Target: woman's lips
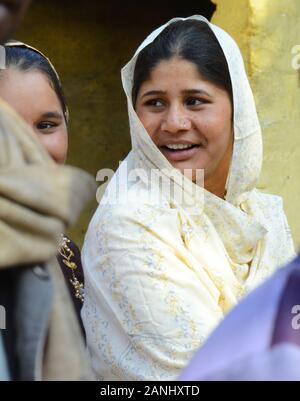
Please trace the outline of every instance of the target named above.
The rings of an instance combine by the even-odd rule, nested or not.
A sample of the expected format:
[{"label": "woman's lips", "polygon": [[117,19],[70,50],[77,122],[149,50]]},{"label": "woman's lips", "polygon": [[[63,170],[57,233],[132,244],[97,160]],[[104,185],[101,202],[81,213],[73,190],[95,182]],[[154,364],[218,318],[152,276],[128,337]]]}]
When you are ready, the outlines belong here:
[{"label": "woman's lips", "polygon": [[172,150],[168,148],[165,146],[161,146],[160,149],[161,151],[164,155],[169,161],[183,161],[188,159],[192,157],[199,149],[200,145],[193,145],[193,147],[185,149],[180,149]]}]

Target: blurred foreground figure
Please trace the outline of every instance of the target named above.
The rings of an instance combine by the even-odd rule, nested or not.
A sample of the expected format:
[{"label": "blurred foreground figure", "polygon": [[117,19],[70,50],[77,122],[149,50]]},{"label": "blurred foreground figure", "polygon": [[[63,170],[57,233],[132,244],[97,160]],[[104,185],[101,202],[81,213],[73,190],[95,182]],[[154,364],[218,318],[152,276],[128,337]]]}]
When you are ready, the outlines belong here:
[{"label": "blurred foreground figure", "polygon": [[0,43],[4,42],[10,38],[14,31],[18,26],[26,11],[28,7],[32,0],[0,0]]},{"label": "blurred foreground figure", "polygon": [[[76,380],[92,378],[86,360],[84,345],[73,306],[60,269],[55,259],[60,233],[65,231],[67,227],[75,222],[80,212],[92,194],[94,189],[92,180],[86,173],[74,168],[57,165],[37,141],[29,128],[17,114],[0,100],[0,305],[4,306],[6,314],[0,315],[0,380]],[[0,43],[7,39],[28,6],[29,1],[9,1],[0,2]]]},{"label": "blurred foreground figure", "polygon": [[270,279],[254,291],[231,311],[224,320],[211,335],[203,346],[196,354],[181,376],[180,380],[300,380],[300,255],[298,258],[286,267],[281,269]]},{"label": "blurred foreground figure", "polygon": [[77,169],[65,166],[58,166],[38,143],[29,129],[15,113],[0,102],[0,281],[0,304],[6,308],[6,330],[1,331],[6,351],[10,378],[26,380],[43,379],[74,379],[87,378],[84,372],[86,366],[84,349],[80,331],[71,300],[61,271],[55,259],[59,236],[69,225],[74,223],[93,190],[93,183],[89,176]]}]

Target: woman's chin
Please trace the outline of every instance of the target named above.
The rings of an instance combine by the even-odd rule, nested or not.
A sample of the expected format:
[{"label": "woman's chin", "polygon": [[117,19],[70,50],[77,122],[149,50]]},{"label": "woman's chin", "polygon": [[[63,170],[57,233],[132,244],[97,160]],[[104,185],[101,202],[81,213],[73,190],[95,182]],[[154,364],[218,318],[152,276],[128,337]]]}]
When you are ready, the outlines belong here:
[{"label": "woman's chin", "polygon": [[192,163],[182,162],[172,162],[171,165],[175,168],[180,170],[183,174],[188,175],[186,174],[191,174],[194,176],[199,175],[203,175],[204,177],[205,166],[201,164],[202,165]]},{"label": "woman's chin", "polygon": [[185,177],[189,179],[194,183],[200,186],[204,187],[204,181],[205,171],[203,166],[201,165],[196,165],[188,163],[182,163],[178,162],[176,163],[172,162],[172,167],[179,170]]},{"label": "woman's chin", "polygon": [[[194,170],[192,171],[200,170],[204,170],[207,164],[203,157],[203,153],[199,148],[195,148],[188,150],[181,150],[173,151],[160,148],[161,151],[166,158],[173,167],[182,171],[185,170]],[[202,154],[199,156],[200,151]]]}]

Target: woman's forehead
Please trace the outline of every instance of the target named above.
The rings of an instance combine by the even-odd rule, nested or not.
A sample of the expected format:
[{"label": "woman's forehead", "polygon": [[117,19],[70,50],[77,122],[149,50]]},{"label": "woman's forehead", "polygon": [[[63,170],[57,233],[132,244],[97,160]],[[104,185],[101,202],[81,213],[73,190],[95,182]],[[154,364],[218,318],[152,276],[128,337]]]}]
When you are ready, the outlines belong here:
[{"label": "woman's forehead", "polygon": [[188,92],[205,91],[209,93],[214,92],[218,87],[203,77],[202,77],[196,64],[188,60],[182,58],[174,57],[172,59],[160,61],[152,70],[148,79],[142,83],[141,88],[145,90],[148,88],[153,87],[157,90],[165,91],[174,90],[174,91],[178,90]]},{"label": "woman's forehead", "polygon": [[[15,106],[19,109],[25,109],[33,113],[39,110],[57,109],[60,110],[60,102],[54,90],[46,76],[40,72],[34,70],[27,72],[20,71],[14,68],[9,68],[2,73],[5,74],[5,79],[0,79],[0,94],[3,99],[13,106]],[[36,99],[40,99],[37,103]],[[23,110],[17,110],[20,112]]]}]

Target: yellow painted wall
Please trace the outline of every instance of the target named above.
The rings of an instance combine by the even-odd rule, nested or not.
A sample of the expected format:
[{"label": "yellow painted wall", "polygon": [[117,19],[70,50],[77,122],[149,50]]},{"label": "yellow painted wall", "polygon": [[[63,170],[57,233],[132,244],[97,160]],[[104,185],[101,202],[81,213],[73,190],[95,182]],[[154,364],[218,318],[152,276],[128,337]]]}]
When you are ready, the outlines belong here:
[{"label": "yellow painted wall", "polygon": [[259,188],[266,192],[282,195],[284,202],[285,208],[292,231],[296,247],[300,248],[300,215],[299,211],[300,199],[300,79],[299,70],[294,69],[292,65],[293,56],[292,49],[295,45],[300,45],[300,0],[213,0],[218,7],[211,21],[223,28],[233,36],[241,48],[256,101],[257,108],[263,132],[264,150],[264,164]]}]

